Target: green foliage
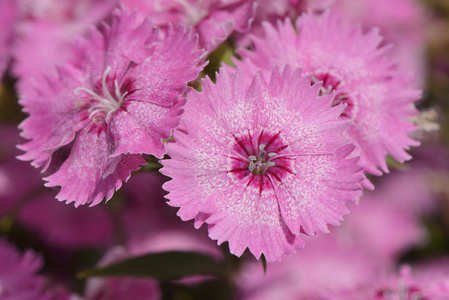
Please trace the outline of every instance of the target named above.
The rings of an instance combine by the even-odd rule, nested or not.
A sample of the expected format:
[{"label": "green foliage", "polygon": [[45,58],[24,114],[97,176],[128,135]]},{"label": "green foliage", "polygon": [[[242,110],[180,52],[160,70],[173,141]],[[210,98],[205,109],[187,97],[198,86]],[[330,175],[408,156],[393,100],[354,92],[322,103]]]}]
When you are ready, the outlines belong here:
[{"label": "green foliage", "polygon": [[189,276],[198,275],[209,275],[221,277],[225,275],[226,270],[224,265],[216,262],[214,259],[206,255],[193,252],[184,252],[170,251],[172,252],[154,253],[130,258],[102,267],[89,269],[82,272],[78,273],[77,277],[81,279],[92,276],[111,277],[121,277],[125,276],[138,277],[149,277],[161,280],[174,280]]}]

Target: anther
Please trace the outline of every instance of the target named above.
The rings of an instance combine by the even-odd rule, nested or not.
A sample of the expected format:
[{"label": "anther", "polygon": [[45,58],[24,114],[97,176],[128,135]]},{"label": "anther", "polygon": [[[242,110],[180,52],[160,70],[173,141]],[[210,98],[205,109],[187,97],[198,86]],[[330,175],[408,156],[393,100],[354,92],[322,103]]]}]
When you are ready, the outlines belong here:
[{"label": "anther", "polygon": [[[274,152],[267,153],[265,149],[266,145],[262,144],[258,146],[259,150],[259,151],[258,155],[254,155],[248,156],[249,163],[248,167],[249,171],[253,173],[254,174],[263,174],[271,167],[275,166],[275,162],[271,161],[272,157],[278,155]],[[268,158],[267,156],[268,153]]]}]

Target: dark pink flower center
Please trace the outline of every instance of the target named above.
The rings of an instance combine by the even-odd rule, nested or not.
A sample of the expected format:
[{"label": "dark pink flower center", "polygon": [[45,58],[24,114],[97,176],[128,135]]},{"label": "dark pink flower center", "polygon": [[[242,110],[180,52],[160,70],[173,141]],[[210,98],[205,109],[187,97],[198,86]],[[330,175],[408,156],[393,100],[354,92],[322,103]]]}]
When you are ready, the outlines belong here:
[{"label": "dark pink flower center", "polygon": [[268,153],[264,150],[265,146],[266,145],[262,144],[260,145],[259,146],[259,151],[257,155],[258,156],[252,155],[251,154],[248,158],[250,162],[248,167],[249,171],[253,172],[253,174],[262,174],[266,172],[269,168],[275,166],[275,162],[270,160],[276,156],[276,153],[272,152]]},{"label": "dark pink flower center", "polygon": [[74,92],[77,96],[81,90],[84,94],[88,96],[88,106],[89,118],[97,122],[102,121],[107,122],[111,114],[120,108],[123,102],[127,92],[122,94],[117,80],[114,79],[113,84],[114,88],[114,92],[112,94],[107,83],[108,75],[111,70],[109,65],[104,72],[102,78],[101,83],[101,87],[96,91],[88,88],[82,87],[78,87]]},{"label": "dark pink flower center", "polygon": [[428,298],[423,296],[422,292],[420,291],[422,290],[417,287],[411,286],[407,287],[404,283],[401,283],[398,290],[390,289],[382,290],[377,292],[376,297],[377,299],[390,300],[427,300]]},{"label": "dark pink flower center", "polygon": [[342,84],[340,80],[333,76],[328,73],[324,73],[322,74],[315,74],[312,79],[313,83],[322,82],[323,85],[319,93],[319,96],[323,96],[335,92],[335,98],[331,106],[336,106],[342,103],[346,103],[348,105],[342,113],[340,117],[347,118],[351,118],[353,110],[354,104],[352,100],[346,92],[342,91],[341,84]]},{"label": "dark pink flower center", "polygon": [[266,129],[262,129],[259,133],[254,135],[249,132],[242,134],[234,135],[235,140],[232,146],[232,150],[230,156],[230,174],[235,180],[240,180],[248,176],[254,179],[267,176],[272,180],[282,181],[287,176],[292,173],[294,156],[291,150],[288,142],[284,139],[280,133],[276,133]]}]

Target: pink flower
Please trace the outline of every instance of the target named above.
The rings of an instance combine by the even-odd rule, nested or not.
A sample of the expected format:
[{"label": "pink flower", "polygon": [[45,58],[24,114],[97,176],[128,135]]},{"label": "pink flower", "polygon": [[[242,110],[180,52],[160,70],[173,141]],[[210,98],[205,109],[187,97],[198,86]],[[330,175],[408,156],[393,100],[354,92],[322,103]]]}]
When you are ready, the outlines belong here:
[{"label": "pink flower", "polygon": [[104,247],[113,243],[113,225],[111,221],[111,217],[104,206],[88,207],[80,207],[76,208],[54,200],[54,194],[47,191],[46,195],[39,197],[33,197],[32,201],[23,205],[18,213],[18,221],[31,232],[50,245],[55,245],[62,248],[73,249],[91,247]]},{"label": "pink flower", "polygon": [[55,193],[51,190],[43,187],[39,172],[28,163],[14,158],[21,153],[15,146],[20,139],[17,127],[1,125],[0,130],[0,150],[1,154],[0,163],[0,219],[6,215],[12,217],[28,230],[37,235],[45,242],[66,248],[81,247],[103,246],[112,242],[112,225],[106,207],[100,206],[92,208],[84,207],[76,208],[54,201]]},{"label": "pink flower", "polygon": [[381,33],[385,38],[384,44],[391,44],[395,45],[390,53],[395,59],[401,63],[400,67],[407,72],[415,72],[417,86],[423,86],[425,83],[425,47],[426,43],[425,39],[429,21],[426,15],[425,7],[417,0],[398,0],[394,1],[382,0],[361,0],[357,1],[349,0],[334,0],[332,4],[332,10],[343,18],[359,22],[363,25],[364,29],[368,29],[374,26],[379,28]]},{"label": "pink flower", "polygon": [[[444,300],[449,298],[449,277],[448,273],[437,269],[433,270],[425,270],[415,269],[408,265],[403,265],[397,274],[391,274],[373,281],[369,284],[363,286],[357,289],[335,293],[330,297],[324,299],[349,300],[413,300],[417,299],[428,300]],[[444,266],[447,268],[447,264]]]},{"label": "pink flower", "polygon": [[376,184],[376,190],[373,196],[387,204],[393,205],[400,211],[402,215],[413,215],[417,217],[429,215],[438,208],[438,203],[437,198],[432,192],[430,182],[432,176],[438,176],[438,169],[432,169],[427,166],[420,166],[416,158],[417,151],[414,151],[415,156],[413,162],[410,164],[408,169],[400,170],[393,170],[386,179],[381,181]]},{"label": "pink flower", "polygon": [[432,299],[445,299],[449,298],[449,257],[445,257],[433,258],[432,260],[423,262],[413,266],[414,276],[421,286],[425,291],[426,296]]},{"label": "pink flower", "polygon": [[304,72],[313,75],[313,81],[323,81],[323,87],[320,93],[327,94],[333,91],[337,95],[332,105],[342,102],[348,104],[340,118],[352,120],[352,125],[347,132],[361,157],[361,163],[366,171],[372,174],[380,175],[388,170],[385,158],[387,154],[402,162],[412,157],[403,150],[419,144],[406,135],[416,128],[406,120],[416,114],[413,102],[419,99],[420,92],[411,88],[411,79],[396,70],[394,62],[385,56],[386,48],[379,48],[382,39],[375,29],[364,35],[359,27],[341,20],[328,12],[320,16],[309,14],[301,15],[294,28],[288,18],[284,23],[279,22],[276,28],[265,22],[265,39],[253,37],[255,51],[241,49],[240,54],[245,61],[237,61],[236,64],[247,73],[252,74],[260,67],[268,74],[273,66],[289,64],[303,67]]},{"label": "pink flower", "polygon": [[349,207],[351,212],[345,219],[344,226],[339,227],[335,234],[341,236],[345,243],[356,245],[370,253],[370,257],[377,257],[377,260],[384,260],[392,262],[399,258],[400,255],[414,246],[421,245],[426,241],[426,233],[419,220],[416,216],[394,204],[394,194],[381,196],[377,196],[377,190],[373,193],[364,194],[359,204]]},{"label": "pink flower", "polygon": [[0,299],[5,300],[14,300],[19,299],[28,300],[41,300],[46,299],[42,293],[45,282],[43,278],[36,274],[42,266],[42,261],[36,254],[29,250],[21,254],[12,246],[4,240],[0,239]]},{"label": "pink flower", "polygon": [[56,171],[45,178],[49,187],[62,186],[57,198],[62,201],[75,202],[75,206],[88,203],[97,204],[105,197],[108,201],[114,193],[138,166],[146,163],[141,154],[151,154],[161,158],[166,152],[161,141],[170,137],[172,129],[178,125],[184,102],[183,94],[189,81],[197,77],[200,69],[197,65],[202,52],[195,50],[196,41],[189,38],[190,32],[181,27],[170,28],[166,34],[161,34],[147,19],[141,23],[136,21],[136,15],[123,8],[114,10],[110,25],[103,23],[99,29],[92,28],[88,39],[80,39],[74,54],[65,66],[58,67],[58,75],[39,78],[34,89],[25,90],[20,102],[30,116],[20,124],[23,137],[32,140],[18,147],[27,152],[18,158],[32,161],[33,166],[48,170],[54,156],[69,155],[64,161],[55,165]]},{"label": "pink flower", "polygon": [[243,47],[251,46],[250,34],[263,38],[264,35],[263,22],[269,22],[274,25],[280,19],[284,19],[287,17],[294,19],[298,16],[307,11],[320,12],[329,7],[333,0],[275,0],[277,1],[269,0],[258,0],[258,4],[256,8],[254,20],[252,21],[250,31],[242,33],[237,33],[235,34],[237,45]]},{"label": "pink flower", "polygon": [[14,211],[19,208],[20,204],[28,200],[38,194],[45,187],[42,187],[42,182],[39,177],[39,172],[25,162],[19,161],[15,158],[21,152],[15,147],[18,140],[21,140],[19,136],[19,131],[16,127],[2,124],[0,127],[0,150],[1,154],[0,161],[0,218],[5,215],[10,214]]},{"label": "pink flower", "polygon": [[149,16],[157,26],[166,27],[169,23],[191,25],[195,33],[199,34],[199,41],[198,46],[205,49],[209,53],[213,51],[222,42],[227,39],[232,32],[245,32],[249,30],[255,11],[257,1],[253,0],[149,0],[121,0],[131,8],[137,8],[141,14]]},{"label": "pink flower", "polygon": [[362,178],[357,162],[358,158],[345,159],[354,147],[341,135],[349,123],[338,119],[344,106],[329,107],[334,96],[316,97],[321,85],[310,86],[310,77],[303,78],[300,69],[293,72],[287,66],[284,72],[274,69],[269,83],[265,81],[263,74],[256,74],[250,86],[239,70],[232,79],[225,70],[218,74],[216,86],[208,79],[203,81],[202,94],[190,89],[183,119],[183,128],[174,132],[175,143],[167,143],[167,151],[172,159],[163,161],[162,173],[174,179],[163,185],[168,192],[169,205],[179,207],[178,215],[184,220],[195,218],[196,227],[205,222],[209,224],[209,236],[220,244],[228,240],[231,253],[240,256],[247,247],[257,258],[263,253],[268,261],[279,260],[283,253],[290,254],[303,245],[299,232],[313,235],[318,231],[328,232],[327,224],[337,225],[347,211],[345,203],[354,200],[359,194],[359,183]]},{"label": "pink flower", "polygon": [[354,245],[349,245],[337,239],[335,235],[331,234],[321,235],[308,239],[305,248],[299,253],[286,258],[282,261],[268,264],[266,274],[264,274],[260,261],[250,261],[243,265],[236,281],[238,289],[238,299],[247,300],[262,300],[281,299],[285,300],[334,299],[325,297],[341,290],[354,289],[361,285],[369,284],[386,272],[388,265],[374,257],[370,256],[366,249],[360,248]]},{"label": "pink flower", "polygon": [[[33,83],[36,78],[41,76],[42,72],[48,75],[57,76],[56,65],[62,65],[70,55],[74,42],[73,37],[79,34],[86,34],[89,27],[99,23],[105,17],[111,12],[117,1],[113,0],[75,0],[71,1],[51,0],[26,0],[21,2],[21,11],[22,19],[18,27],[18,37],[13,54],[14,61],[13,68],[13,74],[19,78],[17,88],[20,94],[21,92],[31,88]],[[31,51],[34,55],[29,55]]]}]

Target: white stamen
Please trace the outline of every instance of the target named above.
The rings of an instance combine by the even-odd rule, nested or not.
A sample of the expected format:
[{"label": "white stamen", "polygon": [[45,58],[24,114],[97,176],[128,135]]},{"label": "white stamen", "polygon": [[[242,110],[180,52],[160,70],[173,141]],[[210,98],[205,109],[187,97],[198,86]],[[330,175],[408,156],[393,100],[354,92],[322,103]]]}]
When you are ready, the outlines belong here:
[{"label": "white stamen", "polygon": [[267,157],[267,153],[265,149],[266,145],[262,144],[257,148],[259,148],[259,152],[257,156],[254,155],[248,156],[248,158],[250,162],[248,166],[249,171],[253,173],[254,174],[262,174],[266,172],[269,168],[275,166],[275,162],[271,161],[272,158],[277,155],[275,152],[270,152],[268,155],[268,159]]},{"label": "white stamen", "polygon": [[[103,72],[102,81],[103,95],[107,96],[106,97],[106,99],[110,100],[113,99],[112,95],[110,93],[106,83],[107,76],[111,69],[110,65],[109,67],[108,65],[107,67],[104,73]],[[113,102],[112,100],[111,102]]]},{"label": "white stamen", "polygon": [[107,77],[112,68],[109,65],[104,72],[102,76],[102,88],[103,96],[101,96],[92,90],[84,87],[79,87],[74,90],[75,95],[79,95],[79,92],[82,91],[88,94],[93,97],[93,99],[99,102],[88,109],[88,112],[90,112],[89,118],[94,118],[95,115],[102,112],[106,114],[105,119],[106,121],[112,113],[119,109],[124,100],[127,93],[126,91],[122,96],[117,80],[114,80],[115,93],[115,97],[111,95],[111,94],[107,85]]}]

